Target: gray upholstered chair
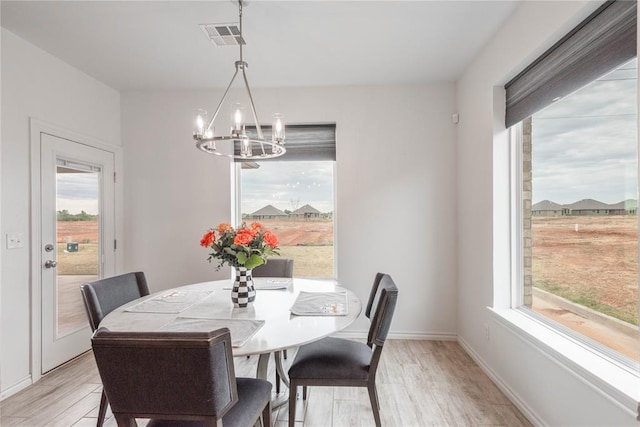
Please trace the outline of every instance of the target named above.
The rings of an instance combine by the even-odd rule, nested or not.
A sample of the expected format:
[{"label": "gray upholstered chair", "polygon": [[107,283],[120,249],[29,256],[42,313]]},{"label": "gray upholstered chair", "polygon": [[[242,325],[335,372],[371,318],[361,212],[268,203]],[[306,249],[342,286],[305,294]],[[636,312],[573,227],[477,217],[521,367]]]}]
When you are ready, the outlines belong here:
[{"label": "gray upholstered chair", "polygon": [[235,377],[230,332],[226,327],[210,332],[117,332],[99,327],[92,339],[92,347],[102,382],[118,426],[136,426],[135,418],[150,418],[149,427],[207,426],[230,427],[252,427],[260,420],[263,427],[271,425],[271,384],[265,380]]},{"label": "gray upholstered chair", "polygon": [[290,391],[289,402],[289,426],[293,427],[295,423],[296,394],[298,386],[303,386],[303,400],[307,395],[307,386],[334,386],[367,387],[373,411],[376,426],[380,427],[379,403],[375,383],[376,373],[382,351],[391,323],[398,295],[398,289],[389,275],[378,273],[374,283],[365,314],[371,321],[367,344],[338,338],[329,337],[300,347],[289,370]]},{"label": "gray upholstered chair", "polygon": [[293,277],[294,260],[287,258],[268,258],[266,263],[257,267],[252,270],[252,277],[285,277],[289,278]]},{"label": "gray upholstered chair", "polygon": [[[146,279],[143,272],[134,272],[86,283],[80,286],[81,293],[91,328],[95,331],[104,317],[116,308],[126,303],[134,300],[143,296],[149,295],[149,291]],[[100,404],[97,422],[97,426],[101,427],[105,419],[108,402],[105,394],[103,390]]]},{"label": "gray upholstered chair", "polygon": [[[287,258],[268,258],[267,263],[257,267],[252,270],[252,277],[281,277],[292,278],[293,276],[294,260]],[[280,393],[280,376],[276,370],[276,392]],[[282,353],[284,358],[287,359],[287,350],[285,349]],[[281,354],[276,353],[275,357],[279,358]]]}]

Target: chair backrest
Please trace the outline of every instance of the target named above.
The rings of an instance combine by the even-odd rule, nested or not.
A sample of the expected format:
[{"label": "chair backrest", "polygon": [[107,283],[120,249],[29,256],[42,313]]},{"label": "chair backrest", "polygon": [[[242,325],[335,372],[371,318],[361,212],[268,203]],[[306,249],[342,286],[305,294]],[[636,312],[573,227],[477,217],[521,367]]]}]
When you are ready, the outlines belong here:
[{"label": "chair backrest", "polygon": [[[384,275],[383,273],[377,273],[373,283],[368,301],[365,312],[366,317],[371,320],[371,312],[374,302],[374,300],[378,294],[377,292],[378,290],[379,284],[382,279]],[[377,301],[376,304],[377,306]]]},{"label": "chair backrest", "polygon": [[294,260],[287,258],[268,258],[266,263],[253,269],[252,274],[253,277],[285,277],[289,278],[293,277],[293,266]]},{"label": "chair backrest", "polygon": [[220,419],[238,401],[238,397],[229,329],[224,328],[209,332],[113,332],[101,327],[95,333],[92,339],[92,347],[104,389],[116,419],[148,418],[171,420],[205,420],[215,425],[212,421]]},{"label": "chair backrest", "polygon": [[382,348],[387,337],[390,327],[395,309],[398,295],[398,290],[392,278],[387,274],[382,274],[378,273],[374,282],[375,291],[370,312],[371,325],[369,331],[367,343],[371,346],[373,344]]},{"label": "chair backrest", "polygon": [[116,308],[126,303],[143,296],[149,295],[149,290],[144,273],[140,272],[135,272],[98,280],[81,285],[80,287],[85,307],[91,328],[95,331],[104,317]]}]

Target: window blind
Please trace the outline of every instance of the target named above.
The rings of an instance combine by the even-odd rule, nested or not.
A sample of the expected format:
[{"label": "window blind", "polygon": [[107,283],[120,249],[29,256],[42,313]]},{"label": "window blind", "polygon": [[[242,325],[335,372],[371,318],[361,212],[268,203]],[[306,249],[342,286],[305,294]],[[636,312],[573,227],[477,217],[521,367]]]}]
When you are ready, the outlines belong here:
[{"label": "window blind", "polygon": [[506,95],[506,112],[505,123],[508,128],[549,105],[559,98],[566,96],[636,56],[636,23],[637,5],[636,1],[616,0],[604,4],[514,78],[505,85]]},{"label": "window blind", "polygon": [[[286,125],[286,138],[285,143],[286,153],[279,157],[272,159],[254,159],[250,160],[236,159],[235,162],[276,161],[336,161],[336,124],[313,124],[311,125]],[[262,131],[266,140],[271,140],[271,126],[263,126]],[[255,126],[247,126],[246,131],[250,136],[257,137]],[[239,143],[235,148],[236,154],[240,154]],[[265,146],[265,150],[271,151],[271,146]]]}]

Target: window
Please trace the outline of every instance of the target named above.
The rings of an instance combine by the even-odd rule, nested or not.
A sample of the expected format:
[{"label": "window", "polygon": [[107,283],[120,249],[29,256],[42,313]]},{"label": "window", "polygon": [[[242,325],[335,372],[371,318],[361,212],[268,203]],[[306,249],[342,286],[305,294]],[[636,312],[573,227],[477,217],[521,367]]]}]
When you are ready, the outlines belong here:
[{"label": "window", "polygon": [[517,205],[519,254],[516,259],[519,276],[516,285],[516,305],[593,348],[635,366],[640,360],[640,343],[638,329],[638,229],[637,206],[638,195],[637,78],[635,2],[608,2],[507,85],[507,126],[521,123],[516,139],[519,198]]},{"label": "window", "polygon": [[[531,210],[523,212],[523,235],[532,237],[523,250],[525,269],[524,286],[528,287],[523,304],[532,310],[636,361],[640,361],[640,342],[638,338],[638,257],[637,178],[636,88],[637,60],[634,59],[569,96],[534,114],[523,128],[525,133],[523,155],[531,174],[523,178],[523,188],[531,189],[523,201]],[[560,205],[563,211],[560,215],[546,208]],[[605,210],[600,208],[602,204],[609,205]]]},{"label": "window", "polygon": [[294,259],[294,276],[299,277],[335,278],[334,257],[334,210],[335,125],[287,126],[286,154],[280,158],[262,161],[240,163],[239,183],[238,188],[240,213],[244,222],[259,221],[274,232],[279,239],[281,256]]}]

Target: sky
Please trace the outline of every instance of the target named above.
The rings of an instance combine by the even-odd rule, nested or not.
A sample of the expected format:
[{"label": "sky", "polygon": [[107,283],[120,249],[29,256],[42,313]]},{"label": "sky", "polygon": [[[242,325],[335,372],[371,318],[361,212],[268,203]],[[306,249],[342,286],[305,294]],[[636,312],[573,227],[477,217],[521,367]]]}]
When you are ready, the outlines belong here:
[{"label": "sky", "polygon": [[533,204],[546,199],[561,204],[568,204],[584,199],[594,199],[606,203],[615,203],[628,199],[637,199],[637,58],[533,115],[532,126],[532,136]]},{"label": "sky", "polygon": [[241,175],[241,210],[243,214],[250,214],[268,205],[272,205],[282,211],[287,210],[291,211],[308,204],[324,213],[333,212],[333,161],[300,162],[280,161],[260,162],[260,169],[243,169]]},{"label": "sky", "polygon": [[[260,163],[260,169],[243,169],[241,179],[242,213],[252,213],[270,204],[281,210],[293,210],[308,204],[322,212],[333,212],[333,162],[328,161],[304,162],[283,162],[272,161]],[[98,189],[99,177],[98,173],[59,173],[57,177],[57,210],[67,210],[73,214],[79,213],[83,210],[90,214],[98,214]]]},{"label": "sky", "polygon": [[84,210],[87,213],[95,215],[98,214],[99,208],[98,196],[99,184],[99,173],[58,173],[56,178],[57,190],[57,211],[66,209],[70,214],[77,214]]}]

